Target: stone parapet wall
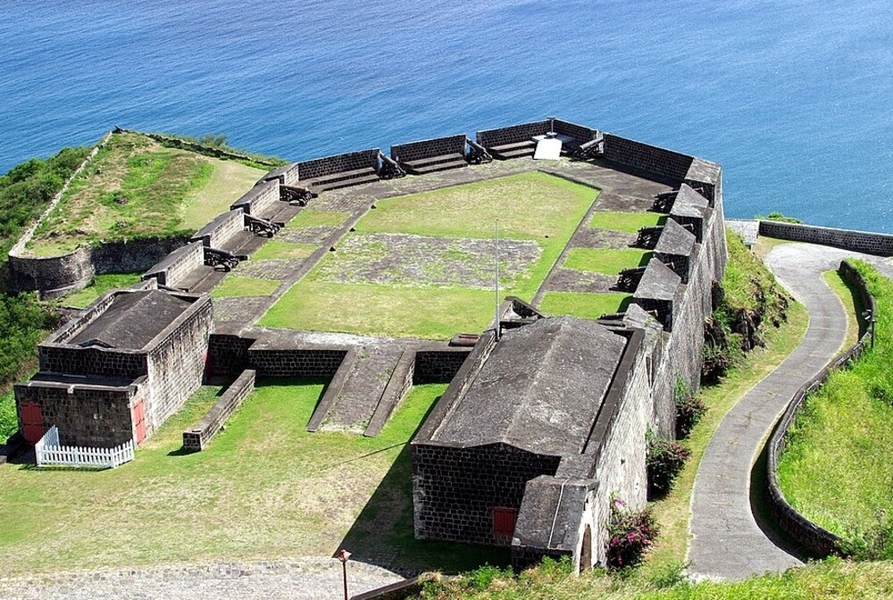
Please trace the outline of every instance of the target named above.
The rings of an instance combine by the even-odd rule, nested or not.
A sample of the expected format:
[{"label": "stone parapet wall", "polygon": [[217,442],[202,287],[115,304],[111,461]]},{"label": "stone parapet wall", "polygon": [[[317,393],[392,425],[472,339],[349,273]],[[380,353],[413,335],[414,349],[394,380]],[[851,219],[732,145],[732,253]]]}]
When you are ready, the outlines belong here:
[{"label": "stone parapet wall", "polygon": [[204,246],[213,248],[222,249],[232,238],[246,230],[244,213],[240,208],[223,213],[193,235],[190,241],[201,241]]},{"label": "stone parapet wall", "polygon": [[604,133],[604,158],[612,162],[680,182],[684,180],[693,161],[693,157],[617,136],[609,133]]},{"label": "stone parapet wall", "polygon": [[399,162],[409,162],[446,155],[457,154],[465,155],[466,134],[455,135],[402,144],[391,146],[390,155],[393,160]]},{"label": "stone parapet wall", "polygon": [[[871,334],[868,330],[856,343],[841,354],[827,367],[800,388],[791,399],[785,412],[774,428],[768,442],[767,473],[766,482],[770,513],[782,531],[818,558],[842,554],[841,540],[838,536],[807,519],[788,503],[777,479],[778,461],[785,448],[788,431],[802,408],[809,394],[822,386],[833,371],[845,367],[859,357],[871,340]],[[874,299],[869,292],[862,276],[844,261],[840,264],[839,273],[859,290],[864,306],[876,314],[876,305]]]},{"label": "stone parapet wall", "polygon": [[241,210],[245,213],[257,217],[261,217],[275,207],[280,200],[280,192],[279,188],[280,184],[278,179],[272,179],[259,182],[230,206],[230,210]]},{"label": "stone parapet wall", "polygon": [[347,348],[329,348],[285,349],[265,348],[261,350],[256,350],[249,348],[247,352],[248,366],[257,371],[258,375],[263,376],[330,379],[335,375],[348,352]]},{"label": "stone parapet wall", "polygon": [[377,148],[369,149],[326,157],[297,163],[298,182],[334,174],[368,168],[374,168],[378,171],[378,158],[381,151]]},{"label": "stone parapet wall", "polygon": [[452,381],[459,371],[472,351],[467,348],[445,346],[437,349],[420,349],[416,352],[412,377],[413,384],[440,383],[447,383]]},{"label": "stone parapet wall", "polygon": [[196,427],[190,429],[183,432],[183,448],[188,451],[196,452],[204,449],[213,437],[221,428],[229,417],[241,404],[244,400],[254,389],[256,372],[252,370],[246,370],[232,383],[226,389],[219,399],[209,410]]},{"label": "stone parapet wall", "polygon": [[136,378],[148,374],[147,354],[144,352],[92,347],[82,348],[73,346],[42,344],[38,347],[39,362],[41,371],[71,374],[76,375],[94,375],[118,377]]},{"label": "stone parapet wall", "polygon": [[16,255],[10,252],[9,257],[10,288],[15,291],[36,290],[41,299],[51,299],[87,287],[96,273],[91,259],[93,250],[89,247],[80,247],[75,250],[60,256],[44,257],[35,257]]},{"label": "stone parapet wall", "polygon": [[256,340],[249,337],[243,337],[233,334],[215,333],[210,334],[208,350],[208,364],[209,374],[213,376],[233,376],[245,370],[248,364],[248,350]]},{"label": "stone parapet wall", "polygon": [[761,220],[759,224],[759,235],[787,240],[818,244],[879,256],[893,256],[893,235],[799,224],[784,223],[775,221]]},{"label": "stone parapet wall", "polygon": [[176,249],[169,254],[160,262],[152,266],[147,272],[142,275],[142,280],[156,279],[158,284],[174,288],[179,286],[197,269],[204,265],[204,246],[199,239]]},{"label": "stone parapet wall", "polygon": [[476,138],[477,143],[487,148],[528,141],[535,136],[539,135],[543,135],[549,132],[550,124],[550,120],[546,120],[514,125],[506,127],[477,131]]}]

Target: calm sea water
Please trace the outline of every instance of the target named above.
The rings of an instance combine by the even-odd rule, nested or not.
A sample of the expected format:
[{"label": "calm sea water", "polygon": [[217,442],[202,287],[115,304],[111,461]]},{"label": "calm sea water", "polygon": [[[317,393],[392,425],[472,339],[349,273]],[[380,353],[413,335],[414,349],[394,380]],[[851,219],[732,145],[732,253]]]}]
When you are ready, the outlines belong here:
[{"label": "calm sea water", "polygon": [[556,116],[719,162],[724,165],[727,215],[744,217],[777,209],[816,224],[892,232],[893,223],[893,4],[889,0],[763,1],[594,1],[528,2],[507,0],[414,2],[399,0],[264,2],[257,0],[205,0],[201,2],[79,0],[0,1],[0,173],[31,156],[48,156],[63,146],[92,143],[113,126],[188,134],[227,133],[230,145],[296,160],[377,146],[387,151],[391,144]]}]

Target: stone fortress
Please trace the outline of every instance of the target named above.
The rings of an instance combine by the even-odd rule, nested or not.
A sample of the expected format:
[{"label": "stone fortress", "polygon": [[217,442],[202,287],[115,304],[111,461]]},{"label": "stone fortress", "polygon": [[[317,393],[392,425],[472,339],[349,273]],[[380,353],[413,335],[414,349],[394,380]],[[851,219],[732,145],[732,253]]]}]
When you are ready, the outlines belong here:
[{"label": "stone fortress", "polygon": [[[449,383],[412,442],[413,490],[416,537],[510,546],[514,565],[523,566],[544,556],[570,555],[580,569],[604,563],[610,502],[615,496],[634,509],[646,504],[645,444],[647,431],[671,438],[675,430],[674,387],[679,379],[692,388],[698,387],[705,320],[712,312],[712,290],[722,276],[726,258],[723,222],[722,177],[720,165],[550,117],[540,121],[477,132],[474,142],[463,134],[393,146],[389,155],[372,149],[291,164],[270,172],[226,211],[164,257],[150,242],[115,243],[113,248],[82,248],[61,257],[32,258],[11,252],[10,269],[15,285],[51,297],[86,286],[96,273],[117,272],[125,265],[145,271],[140,284],[104,295],[39,346],[39,374],[14,388],[24,438],[33,444],[55,423],[64,444],[110,447],[130,439],[140,443],[181,406],[206,377],[225,376],[236,380],[198,427],[184,433],[184,447],[199,451],[254,385],[254,376],[323,377],[330,382],[306,428],[337,427],[375,436],[414,383]],[[600,193],[569,244],[588,244],[586,226],[597,205],[666,214],[665,224],[640,230],[623,243],[654,252],[647,264],[621,272],[615,286],[632,294],[628,307],[595,320],[549,316],[537,308],[541,293],[569,276],[555,265],[531,303],[509,296],[483,333],[455,337],[452,343],[263,328],[254,323],[270,306],[326,256],[377,201],[408,194],[537,170],[590,187]],[[267,297],[210,299],[208,292],[231,270],[251,265],[250,256],[269,239],[290,234],[283,227],[306,207],[335,208],[351,215],[341,225],[317,232],[313,253],[282,266],[281,286]],[[562,160],[532,160],[540,140],[560,140]]]}]

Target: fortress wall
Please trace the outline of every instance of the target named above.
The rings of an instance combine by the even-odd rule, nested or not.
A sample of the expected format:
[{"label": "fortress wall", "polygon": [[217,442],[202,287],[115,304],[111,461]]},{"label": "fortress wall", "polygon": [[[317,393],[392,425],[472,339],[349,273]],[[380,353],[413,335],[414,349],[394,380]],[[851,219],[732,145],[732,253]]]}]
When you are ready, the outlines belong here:
[{"label": "fortress wall", "polygon": [[189,242],[189,235],[179,235],[162,238],[157,237],[141,239],[110,242],[105,242],[93,248],[91,258],[96,274],[142,272],[147,270],[174,250]]},{"label": "fortress wall", "polygon": [[171,252],[160,262],[156,264],[141,277],[145,280],[152,278],[157,279],[158,284],[170,287],[176,287],[196,269],[204,265],[204,247],[200,241],[194,241]]},{"label": "fortress wall", "polygon": [[13,291],[24,291],[37,290],[40,299],[51,299],[87,287],[96,273],[91,259],[93,250],[89,247],[80,247],[73,251],[60,256],[44,257],[31,257],[16,255],[10,251],[9,258],[10,286]]},{"label": "fortress wall", "polygon": [[258,375],[265,376],[297,377],[302,378],[321,378],[330,379],[334,376],[348,352],[346,348],[334,347],[332,348],[296,349],[291,348],[285,349],[268,348],[255,350],[251,349],[247,350],[248,366],[257,371]]},{"label": "fortress wall", "polygon": [[204,295],[173,323],[164,337],[152,340],[147,359],[147,368],[149,379],[149,387],[145,408],[146,434],[150,435],[198,389],[203,381],[209,333],[212,326],[212,308],[210,296]]},{"label": "fortress wall", "polygon": [[816,226],[761,220],[759,224],[759,235],[781,239],[818,244],[864,253],[880,256],[893,256],[893,235]]},{"label": "fortress wall", "polygon": [[682,181],[686,176],[694,158],[679,153],[627,139],[608,133],[604,133],[604,159],[674,180]]},{"label": "fortress wall", "polygon": [[487,148],[526,141],[537,135],[545,135],[549,130],[550,124],[549,120],[539,121],[521,124],[513,125],[506,127],[487,130],[483,130],[476,132],[476,139],[477,143]]},{"label": "fortress wall", "polygon": [[272,179],[258,183],[230,206],[231,210],[241,209],[247,214],[257,217],[261,217],[267,210],[275,205],[280,200],[279,179]]},{"label": "fortress wall", "polygon": [[250,347],[256,340],[252,338],[246,338],[235,335],[216,333],[210,334],[208,350],[209,375],[230,376],[243,372],[247,367],[248,361],[248,351]]},{"label": "fortress wall", "polygon": [[95,247],[83,246],[69,253],[58,256],[36,258],[10,255],[9,262],[12,288],[17,291],[37,290],[42,299],[49,299],[82,289],[91,283],[94,276],[109,273],[128,273],[146,270],[189,239],[185,236],[175,236],[168,238],[154,238],[102,243]]},{"label": "fortress wall", "polygon": [[399,162],[410,162],[440,156],[455,154],[465,154],[466,134],[460,134],[390,146],[390,155],[393,160]]},{"label": "fortress wall", "polygon": [[197,232],[191,239],[191,241],[201,241],[204,246],[214,248],[220,249],[224,248],[228,241],[246,230],[244,212],[240,209],[231,210],[217,217],[210,223]]},{"label": "fortress wall", "polygon": [[380,152],[379,148],[373,148],[301,162],[297,164],[298,182],[329,175],[372,167],[377,169],[378,157]]},{"label": "fortress wall", "polygon": [[648,353],[647,345],[640,343],[636,349],[631,365],[621,365],[627,372],[616,375],[625,377],[626,383],[623,389],[622,398],[614,420],[601,447],[595,469],[595,478],[599,483],[599,489],[594,498],[594,522],[597,526],[593,532],[593,560],[605,565],[608,534],[606,524],[610,515],[611,496],[615,495],[631,509],[636,510],[644,508],[647,500],[646,447],[646,432],[652,420],[652,389],[646,357]]},{"label": "fortress wall", "polygon": [[448,383],[455,377],[471,352],[471,348],[455,348],[446,347],[439,349],[425,350],[421,349],[416,352],[412,384],[439,383]]}]

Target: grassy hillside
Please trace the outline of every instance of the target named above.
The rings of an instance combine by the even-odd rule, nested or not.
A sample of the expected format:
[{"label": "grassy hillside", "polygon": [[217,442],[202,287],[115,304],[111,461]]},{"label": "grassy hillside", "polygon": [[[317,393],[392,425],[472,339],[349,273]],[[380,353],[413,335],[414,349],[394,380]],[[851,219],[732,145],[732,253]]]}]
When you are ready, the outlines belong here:
[{"label": "grassy hillside", "polygon": [[[787,446],[779,464],[779,481],[788,501],[808,518],[845,539],[847,548],[862,557],[893,558],[893,464],[889,459],[889,449],[893,443],[893,372],[890,368],[893,353],[893,283],[868,264],[854,261],[854,265],[864,277],[877,303],[876,344],[851,369],[834,372],[821,389],[807,398],[806,404],[789,431]],[[850,310],[854,309],[851,297],[848,302]]]}]

